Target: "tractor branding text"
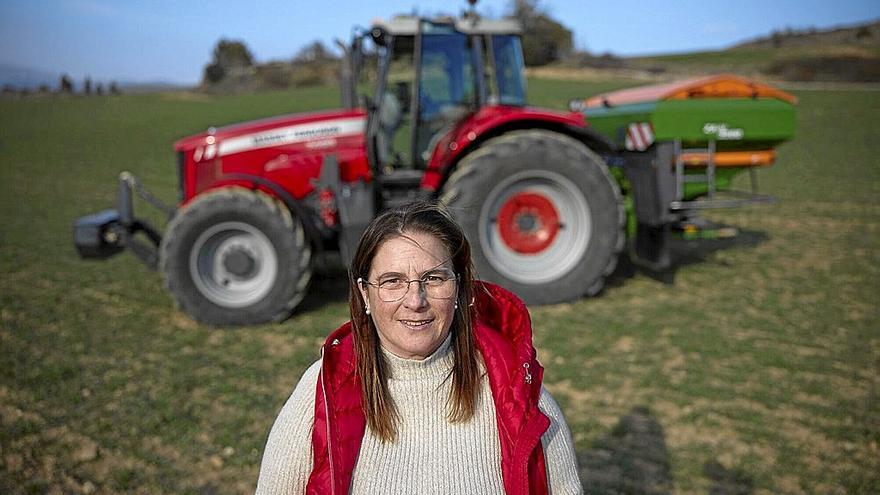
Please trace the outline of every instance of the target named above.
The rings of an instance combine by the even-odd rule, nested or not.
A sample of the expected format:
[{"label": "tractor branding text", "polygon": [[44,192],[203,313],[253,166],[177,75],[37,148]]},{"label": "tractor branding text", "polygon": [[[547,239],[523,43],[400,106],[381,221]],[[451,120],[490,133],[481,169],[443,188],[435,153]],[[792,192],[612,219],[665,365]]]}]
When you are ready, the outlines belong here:
[{"label": "tractor branding text", "polygon": [[323,140],[343,136],[360,134],[364,132],[365,119],[359,117],[322,122],[295,125],[258,133],[244,135],[225,140],[220,143],[217,156],[222,156],[254,149],[295,143],[319,139]]},{"label": "tractor branding text", "polygon": [[720,140],[741,140],[744,136],[744,130],[741,128],[729,128],[726,123],[705,123],[702,128],[702,133],[709,135],[715,135]]}]

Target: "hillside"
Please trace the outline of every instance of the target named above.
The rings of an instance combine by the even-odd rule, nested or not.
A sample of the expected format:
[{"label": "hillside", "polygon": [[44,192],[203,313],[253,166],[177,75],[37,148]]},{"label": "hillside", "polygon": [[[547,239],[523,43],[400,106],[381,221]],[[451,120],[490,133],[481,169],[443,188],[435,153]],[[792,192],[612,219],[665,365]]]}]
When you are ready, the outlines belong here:
[{"label": "hillside", "polygon": [[726,71],[752,76],[785,81],[872,83],[880,82],[880,21],[870,23],[822,30],[813,29],[777,31],[756,39],[743,42],[723,50],[671,54],[643,57],[618,58],[611,56],[594,57],[583,53],[557,68],[583,68],[615,73],[627,72],[662,78]]},{"label": "hillside", "polygon": [[0,63],[0,87],[9,86],[17,88],[37,88],[42,85],[50,86],[54,86],[58,84],[60,76],[59,74],[32,68]]}]

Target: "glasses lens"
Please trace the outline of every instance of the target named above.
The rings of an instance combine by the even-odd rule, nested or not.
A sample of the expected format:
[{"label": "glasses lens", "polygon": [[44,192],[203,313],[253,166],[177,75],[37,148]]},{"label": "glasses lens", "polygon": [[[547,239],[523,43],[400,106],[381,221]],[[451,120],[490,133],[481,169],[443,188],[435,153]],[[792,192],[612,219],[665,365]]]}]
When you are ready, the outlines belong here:
[{"label": "glasses lens", "polygon": [[453,274],[439,276],[433,275],[420,280],[404,280],[396,279],[382,282],[378,284],[377,291],[380,299],[385,302],[395,302],[404,298],[409,290],[410,283],[416,282],[419,291],[424,287],[425,293],[428,298],[435,299],[449,299],[454,297],[457,279],[458,278]]},{"label": "glasses lens", "polygon": [[439,299],[448,299],[453,297],[456,285],[456,278],[445,278],[433,277],[425,282],[425,287],[428,298]]},{"label": "glasses lens", "polygon": [[405,295],[409,286],[407,285],[388,287],[384,287],[380,285],[378,289],[378,294],[380,299],[385,302],[393,302],[402,299]]}]

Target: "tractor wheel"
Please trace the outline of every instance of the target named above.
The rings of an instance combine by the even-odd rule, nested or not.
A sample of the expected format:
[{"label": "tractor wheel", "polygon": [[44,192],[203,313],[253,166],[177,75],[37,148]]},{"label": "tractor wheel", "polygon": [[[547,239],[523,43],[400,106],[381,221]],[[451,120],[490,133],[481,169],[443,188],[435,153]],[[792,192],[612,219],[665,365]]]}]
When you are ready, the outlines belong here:
[{"label": "tractor wheel", "polygon": [[262,193],[234,187],[207,193],[186,206],[171,222],[160,248],[160,269],[164,276],[166,285],[181,308],[197,320],[207,324],[228,326],[256,324],[285,319],[302,299],[311,276],[311,249],[306,241],[301,223],[283,205]]},{"label": "tractor wheel", "polygon": [[603,286],[605,277],[613,271],[625,239],[623,229],[625,216],[618,186],[599,157],[581,143],[563,134],[545,130],[524,130],[511,132],[489,140],[462,160],[445,185],[441,198],[462,226],[470,242],[478,277],[500,284],[520,295],[528,304],[543,304],[567,301],[598,293]]}]

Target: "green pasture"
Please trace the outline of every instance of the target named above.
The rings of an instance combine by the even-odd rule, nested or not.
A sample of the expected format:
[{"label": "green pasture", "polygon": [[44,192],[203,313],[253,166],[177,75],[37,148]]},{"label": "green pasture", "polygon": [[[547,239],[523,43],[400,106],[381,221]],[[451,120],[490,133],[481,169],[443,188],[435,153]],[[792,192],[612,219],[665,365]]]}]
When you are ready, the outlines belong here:
[{"label": "green pasture", "polygon": [[[545,384],[561,405],[572,428],[588,493],[880,493],[880,314],[880,147],[878,143],[880,92],[865,91],[799,92],[797,139],[780,147],[777,165],[759,174],[764,191],[779,196],[779,204],[709,214],[741,232],[737,239],[677,242],[678,265],[660,275],[641,270],[624,260],[601,296],[573,303],[531,308],[540,360],[546,365]],[[283,113],[334,107],[338,99],[335,89],[321,88],[232,96],[183,93],[85,97],[34,97],[0,102],[0,493],[251,493],[255,485],[263,445],[275,415],[329,331],[346,320],[344,272],[330,263],[319,273],[307,299],[294,316],[284,323],[241,329],[217,329],[198,325],[176,310],[159,277],[127,253],[104,262],[79,261],[71,243],[73,218],[113,205],[117,172],[130,169],[164,201],[173,202],[177,194],[172,143],[178,138],[218,125]],[[530,80],[531,102],[561,109],[569,100],[628,84]],[[637,431],[622,420],[635,411],[652,424],[653,478],[645,479]]]}]

